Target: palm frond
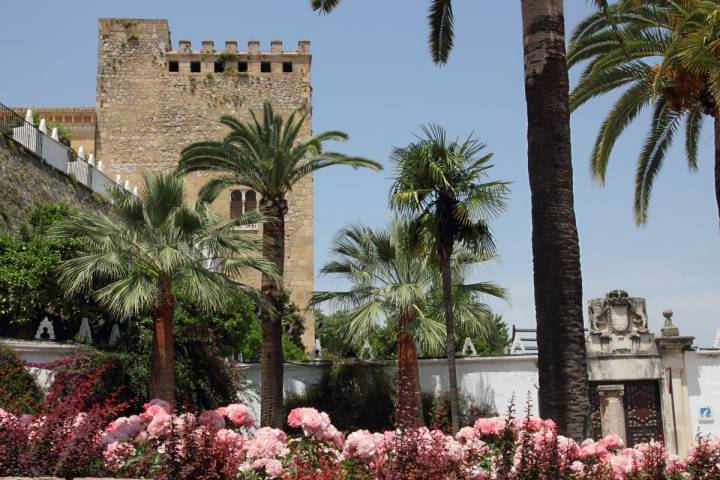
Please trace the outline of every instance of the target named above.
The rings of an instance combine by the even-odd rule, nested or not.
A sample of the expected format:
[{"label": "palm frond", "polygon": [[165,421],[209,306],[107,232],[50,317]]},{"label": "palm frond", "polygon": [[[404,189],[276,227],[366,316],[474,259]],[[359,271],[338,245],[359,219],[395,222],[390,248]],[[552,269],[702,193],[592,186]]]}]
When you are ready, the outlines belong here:
[{"label": "palm frond", "polygon": [[454,18],[451,0],[432,0],[428,13],[428,20],[430,27],[429,42],[432,59],[437,64],[446,64],[453,46],[454,36]]}]

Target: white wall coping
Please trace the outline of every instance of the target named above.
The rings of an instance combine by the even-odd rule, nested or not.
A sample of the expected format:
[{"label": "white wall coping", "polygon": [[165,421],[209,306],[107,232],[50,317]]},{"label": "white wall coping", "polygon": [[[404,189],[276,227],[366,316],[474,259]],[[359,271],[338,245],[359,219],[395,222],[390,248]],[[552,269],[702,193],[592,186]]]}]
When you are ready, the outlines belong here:
[{"label": "white wall coping", "polygon": [[25,352],[29,353],[34,352],[40,352],[58,354],[69,354],[73,353],[79,349],[81,345],[70,343],[62,343],[44,340],[30,340],[14,339],[0,338],[0,344],[4,345],[14,350],[19,353]]}]

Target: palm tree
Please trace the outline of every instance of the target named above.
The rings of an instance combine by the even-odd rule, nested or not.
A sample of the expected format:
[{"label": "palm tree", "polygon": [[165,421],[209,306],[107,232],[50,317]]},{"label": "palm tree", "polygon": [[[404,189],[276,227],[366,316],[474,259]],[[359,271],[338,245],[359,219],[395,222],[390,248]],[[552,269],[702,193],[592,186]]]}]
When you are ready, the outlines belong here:
[{"label": "palm tree", "polygon": [[[355,168],[364,167],[381,170],[380,164],[366,159],[323,150],[323,144],[328,141],[345,141],[348,137],[344,132],[326,131],[302,140],[300,132],[308,116],[295,110],[284,120],[266,101],[260,120],[251,111],[252,121],[243,122],[231,116],[223,116],[219,121],[231,130],[223,140],[194,143],[183,150],[178,169],[183,174],[199,171],[217,172],[219,176],[208,182],[208,188],[222,188],[234,185],[242,185],[252,189],[260,195],[260,211],[271,219],[264,225],[262,234],[263,256],[274,265],[281,278],[284,272],[285,248],[285,217],[288,211],[286,196],[301,179],[320,169],[337,165],[347,165]],[[282,318],[282,283],[270,275],[263,275],[261,292],[274,309],[261,313],[262,340],[261,357],[261,424],[281,429],[284,421],[283,407]]]},{"label": "palm tree", "polygon": [[[442,321],[442,310],[434,309],[433,296],[439,275],[427,256],[418,255],[412,247],[412,233],[407,222],[397,220],[386,230],[376,230],[360,225],[344,228],[337,236],[332,251],[338,257],[323,267],[322,274],[332,274],[350,285],[346,291],[316,292],[313,297],[313,303],[331,302],[334,306],[347,310],[348,322],[344,327],[345,339],[358,349],[369,336],[371,329],[383,324],[395,323],[397,335],[398,357],[396,422],[400,428],[412,428],[423,424],[422,404],[417,361],[417,347],[428,353],[440,351],[444,343],[445,331]],[[458,296],[466,301],[457,306],[461,324],[466,332],[482,332],[491,318],[490,310],[478,300],[479,295],[488,294],[504,297],[505,291],[493,283],[455,284],[455,289],[464,293]],[[458,255],[453,267],[458,274],[456,278],[463,278],[460,274],[482,258],[477,255],[463,253]]]},{"label": "palm tree", "polygon": [[459,429],[459,397],[455,357],[456,347],[451,262],[455,245],[459,243],[472,251],[493,253],[495,246],[486,220],[504,210],[508,184],[495,181],[483,182],[491,165],[491,154],[481,155],[485,145],[472,138],[462,141],[448,141],[445,130],[438,126],[432,125],[428,127],[422,127],[425,137],[406,147],[394,149],[392,158],[396,165],[397,177],[391,189],[390,203],[392,207],[411,218],[411,228],[419,243],[425,241],[432,256],[436,258],[440,269],[445,324],[447,329],[446,348],[448,362],[449,394],[451,410],[451,425],[454,433]]},{"label": "palm tree", "polygon": [[[566,64],[563,0],[522,0],[525,87],[528,119],[528,168],[531,193],[533,234],[532,239],[536,320],[538,329],[539,383],[539,408],[541,416],[554,419],[561,434],[580,439],[587,429],[589,405],[589,386],[586,365],[582,310],[582,284],[579,255],[580,251],[574,209],[572,166],[570,143],[569,85]],[[453,12],[451,0],[431,0],[428,15],[430,27],[430,48],[433,59],[439,66],[446,63],[453,44]],[[310,0],[314,9],[327,14],[340,4],[340,0]],[[599,6],[608,0],[594,0]]]},{"label": "palm tree", "polygon": [[[683,125],[688,166],[692,172],[697,169],[699,139],[704,115],[714,119],[715,143],[715,186],[718,211],[720,215],[720,117],[717,106],[720,98],[720,63],[714,46],[720,41],[720,6],[716,0],[690,3],[665,0],[648,0],[641,3],[631,0],[624,0],[609,7],[609,15],[597,11],[579,24],[571,38],[568,59],[570,67],[589,60],[571,96],[571,110],[576,109],[591,99],[617,89],[624,90],[610,110],[599,131],[591,156],[592,173],[599,182],[604,183],[611,152],[622,132],[645,107],[652,107],[653,112],[649,131],[637,161],[634,200],[635,221],[638,225],[647,223],[649,202],[654,181],[679,128]],[[612,27],[619,29],[620,35],[612,33]]]},{"label": "palm tree", "polygon": [[124,318],[151,313],[154,321],[151,354],[150,395],[174,403],[174,368],[173,319],[176,306],[175,290],[182,289],[201,308],[211,311],[222,308],[226,300],[238,289],[260,301],[260,296],[250,287],[234,282],[231,278],[249,270],[255,270],[274,277],[273,266],[257,255],[261,247],[258,241],[233,234],[233,227],[265,221],[259,213],[248,214],[225,224],[219,215],[211,212],[208,206],[218,195],[217,189],[203,189],[193,207],[186,205],[182,180],[172,173],[144,177],[144,185],[137,197],[116,185],[110,188],[111,204],[109,213],[97,212],[78,212],[51,229],[49,233],[54,238],[72,238],[80,244],[75,257],[61,263],[59,280],[69,295],[89,290],[102,305],[119,318]]}]

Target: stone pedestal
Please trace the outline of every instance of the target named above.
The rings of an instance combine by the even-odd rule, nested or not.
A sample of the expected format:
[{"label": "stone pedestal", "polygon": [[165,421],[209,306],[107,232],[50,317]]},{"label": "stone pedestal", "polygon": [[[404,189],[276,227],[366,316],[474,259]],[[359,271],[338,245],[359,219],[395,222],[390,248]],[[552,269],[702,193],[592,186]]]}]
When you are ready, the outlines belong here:
[{"label": "stone pedestal", "polygon": [[625,444],[627,444],[625,417],[623,398],[624,394],[624,386],[619,384],[612,385],[602,385],[596,386],[600,401],[600,411],[602,430],[602,435],[605,436],[612,434],[618,435],[622,439]]},{"label": "stone pedestal", "polygon": [[693,433],[691,429],[690,411],[687,382],[685,370],[685,361],[684,352],[692,347],[694,338],[689,336],[681,336],[679,330],[673,323],[672,319],[673,311],[668,309],[663,312],[666,320],[661,332],[661,336],[656,339],[657,346],[662,356],[662,365],[665,377],[661,380],[663,412],[665,430],[665,443],[669,452],[682,456],[686,455],[693,441]]}]

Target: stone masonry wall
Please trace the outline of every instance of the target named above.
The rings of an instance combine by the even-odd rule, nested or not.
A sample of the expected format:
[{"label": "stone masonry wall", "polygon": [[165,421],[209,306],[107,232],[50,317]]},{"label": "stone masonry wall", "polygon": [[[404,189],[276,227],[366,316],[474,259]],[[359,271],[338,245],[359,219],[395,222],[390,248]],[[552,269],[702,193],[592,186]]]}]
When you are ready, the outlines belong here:
[{"label": "stone masonry wall", "polygon": [[0,134],[0,193],[0,230],[16,230],[23,224],[34,209],[49,202],[62,202],[79,209],[92,209],[103,208],[104,201],[83,185],[75,181],[65,174],[42,162],[37,156],[6,137]]},{"label": "stone masonry wall", "polygon": [[[228,130],[218,122],[221,115],[229,114],[245,121],[250,120],[250,111],[261,112],[263,101],[270,101],[276,110],[286,116],[297,107],[309,113],[311,97],[309,42],[300,41],[300,51],[283,52],[281,44],[274,40],[271,52],[260,52],[258,42],[249,42],[247,52],[237,52],[237,43],[227,42],[224,49],[237,55],[224,55],[226,72],[214,73],[214,66],[222,52],[216,51],[211,42],[204,41],[202,51],[191,51],[190,42],[181,40],[179,50],[172,50],[167,20],[100,19],[99,26],[96,151],[110,177],[130,178],[130,185],[137,185],[143,172],[175,170],[182,148],[193,142],[221,138]],[[306,325],[304,343],[309,350],[314,342],[314,327],[311,311],[306,308],[313,290],[313,208],[312,178],[308,177],[299,183],[288,197],[289,211],[287,216],[285,284],[292,292],[292,300],[305,311]],[[191,199],[210,176],[204,173],[187,177],[186,188]],[[213,206],[225,215],[229,215],[230,191],[226,191]],[[258,274],[242,279],[258,288],[261,282]],[[190,61],[201,63],[201,72],[192,73]],[[247,63],[247,72],[239,72],[237,59]],[[261,61],[272,65],[271,72],[261,72]],[[178,62],[178,72],[169,72],[169,61]],[[311,135],[309,116],[301,134]],[[283,72],[283,62],[292,62],[292,72]]]}]

